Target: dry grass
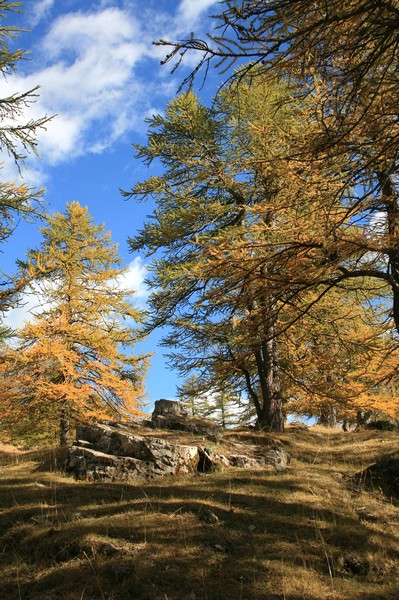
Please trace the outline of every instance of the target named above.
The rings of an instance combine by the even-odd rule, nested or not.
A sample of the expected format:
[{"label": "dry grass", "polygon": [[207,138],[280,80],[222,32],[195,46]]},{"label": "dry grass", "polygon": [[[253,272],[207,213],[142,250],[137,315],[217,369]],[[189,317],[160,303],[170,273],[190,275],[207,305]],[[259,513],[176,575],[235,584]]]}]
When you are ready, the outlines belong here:
[{"label": "dry grass", "polygon": [[[341,600],[398,599],[399,509],[393,502],[376,493],[351,490],[347,478],[379,457],[398,448],[399,434],[390,432],[340,433],[315,428],[309,432],[293,431],[277,438],[293,457],[289,471],[284,474],[257,471],[239,470],[172,478],[134,484],[76,482],[56,469],[63,459],[59,454],[44,452],[17,453],[11,448],[0,448],[0,599],[5,600],[91,600],[255,600],[272,599]],[[274,436],[244,432],[228,434],[226,443],[266,443]],[[219,524],[210,524],[202,519],[209,509],[219,517]]]}]

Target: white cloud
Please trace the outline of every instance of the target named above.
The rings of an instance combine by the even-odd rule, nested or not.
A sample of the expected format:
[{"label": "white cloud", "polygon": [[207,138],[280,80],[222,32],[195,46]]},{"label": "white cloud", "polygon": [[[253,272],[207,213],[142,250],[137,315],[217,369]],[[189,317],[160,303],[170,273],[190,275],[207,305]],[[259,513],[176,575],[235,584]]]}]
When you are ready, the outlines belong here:
[{"label": "white cloud", "polygon": [[145,265],[140,257],[136,257],[127,267],[126,273],[122,276],[118,278],[118,285],[127,292],[134,290],[133,300],[138,300],[141,302],[135,302],[142,304],[148,297],[148,289],[144,281],[148,273]]},{"label": "white cloud", "polygon": [[4,155],[0,164],[0,177],[2,181],[23,183],[32,188],[39,188],[45,184],[48,178],[47,174],[39,162],[35,162],[35,166],[30,166],[30,169],[25,168],[23,164],[20,165],[20,170],[19,172],[17,166],[12,158]]},{"label": "white cloud", "polygon": [[373,235],[382,236],[386,233],[387,229],[387,216],[386,212],[382,211],[376,211],[371,217],[369,223],[369,230]]},{"label": "white cloud", "polygon": [[147,109],[148,91],[135,75],[135,65],[148,54],[138,22],[130,13],[117,8],[106,8],[101,11],[88,13],[79,12],[63,15],[53,22],[41,45],[44,68],[26,76],[9,77],[2,95],[21,92],[40,84],[38,100],[25,111],[25,118],[56,114],[52,122],[48,124],[46,132],[39,133],[39,149],[41,157],[47,162],[54,164],[107,147],[127,131],[132,131],[141,120],[141,116]]},{"label": "white cloud", "polygon": [[25,293],[21,299],[21,305],[18,307],[10,310],[5,314],[4,323],[13,329],[18,329],[23,327],[26,322],[31,320],[36,315],[41,313],[43,309],[50,306],[44,302],[44,297],[40,290],[39,285],[32,285],[31,291]]},{"label": "white cloud", "polygon": [[[55,58],[64,55],[65,51],[80,57],[94,48],[105,48],[118,47],[121,42],[130,41],[133,35],[137,33],[137,25],[132,16],[119,8],[107,8],[101,11],[85,13],[79,12],[65,14],[54,21],[49,32],[43,40],[42,47],[48,54],[49,58]],[[98,55],[97,60],[101,61],[102,57]]]},{"label": "white cloud", "polygon": [[[160,111],[156,107],[158,98],[161,106],[175,93],[183,75],[181,71],[172,78],[168,67],[159,67],[159,59],[164,58],[167,49],[151,45],[153,41],[161,38],[164,31],[170,39],[176,39],[182,34],[187,36],[191,27],[217,0],[184,0],[176,7],[175,18],[170,14],[145,6],[139,11],[134,12],[131,3],[124,3],[131,8],[121,9],[104,0],[94,10],[67,12],[51,22],[46,22],[47,32],[35,49],[30,62],[18,64],[18,75],[11,75],[2,83],[1,98],[41,86],[35,102],[25,109],[23,122],[40,118],[45,115],[55,115],[44,131],[38,132],[38,148],[41,159],[41,165],[34,157],[26,162],[36,184],[43,184],[46,166],[58,164],[92,153],[102,153],[123,137],[130,143],[133,131],[143,131],[145,115]],[[55,5],[54,0],[35,0],[30,7],[30,13],[37,22],[45,17]],[[185,57],[185,67],[189,68],[199,59],[197,55]],[[25,67],[29,72],[21,72]]]},{"label": "white cloud", "polygon": [[182,0],[179,6],[178,11],[179,16],[183,20],[185,25],[194,24],[198,21],[199,17],[213,5],[217,3],[218,0]]},{"label": "white cloud", "polygon": [[134,77],[133,67],[145,53],[145,47],[140,41],[138,24],[127,13],[115,8],[110,8],[98,13],[76,13],[64,16],[57,20],[44,40],[43,47],[52,64],[35,76],[41,83],[41,103],[47,112],[55,111],[58,115],[41,141],[41,153],[52,162],[58,162],[67,158],[69,153],[84,154],[101,139],[102,145],[110,144],[121,132],[121,120],[126,128],[131,130],[135,122],[135,111],[139,112],[138,105],[145,100],[143,90]]},{"label": "white cloud", "polygon": [[[210,31],[215,23],[208,16],[218,12],[218,10],[210,8],[218,3],[218,0],[182,0],[177,7],[175,16],[172,22],[170,15],[157,14],[157,29],[152,38],[154,41],[162,39],[171,42],[178,40],[188,39],[192,31],[199,38],[204,37],[204,31]],[[196,67],[201,57],[200,51],[189,51],[185,53],[182,67],[191,70]],[[157,59],[163,61],[168,53],[172,50],[173,47],[153,45],[151,53],[152,57]],[[179,58],[179,54],[166,66],[161,69],[160,76],[169,77],[172,68]],[[181,70],[176,73],[177,79],[174,83],[174,93],[184,77]]]},{"label": "white cloud", "polygon": [[84,132],[84,128],[78,115],[60,113],[52,121],[48,123],[46,134],[40,134],[40,144],[41,154],[49,163],[54,164],[64,160],[70,157],[79,155],[83,149],[78,147],[74,149],[75,146],[80,139]]}]

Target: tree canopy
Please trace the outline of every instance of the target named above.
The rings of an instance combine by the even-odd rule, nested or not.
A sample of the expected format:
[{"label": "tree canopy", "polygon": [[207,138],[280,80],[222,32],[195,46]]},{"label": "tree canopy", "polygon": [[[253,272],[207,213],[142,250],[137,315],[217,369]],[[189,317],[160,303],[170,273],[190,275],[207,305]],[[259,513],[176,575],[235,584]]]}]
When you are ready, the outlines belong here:
[{"label": "tree canopy", "polygon": [[[194,50],[199,54],[197,66],[183,83],[192,82],[203,66],[208,68],[212,63],[224,73],[235,63],[245,63],[232,77],[240,78],[242,73],[262,64],[264,77],[274,78],[278,71],[283,77],[297,82],[305,94],[319,86],[323,91],[326,142],[331,132],[333,136],[330,142],[339,141],[333,137],[339,134],[339,140],[345,139],[353,127],[370,113],[374,118],[384,99],[383,112],[379,115],[382,123],[387,115],[395,115],[395,102],[399,92],[397,62],[398,55],[397,36],[399,25],[399,9],[396,2],[367,0],[338,0],[328,3],[315,2],[311,0],[272,0],[264,3],[254,0],[224,0],[217,5],[221,11],[214,15],[213,22],[216,26],[206,39],[197,39],[194,33],[187,39],[180,42],[159,41],[155,43],[172,48],[164,62],[176,60],[180,63],[187,51]],[[387,147],[397,142],[397,130],[392,130],[393,136],[387,136],[385,142]]]},{"label": "tree canopy", "polygon": [[[25,113],[31,103],[35,101],[39,89],[38,86],[29,90],[0,98],[0,151],[12,159],[20,170],[28,153],[37,153],[37,136],[38,130],[44,128],[50,117],[45,116],[38,119],[26,118]],[[0,181],[0,245],[11,236],[20,218],[30,219],[38,215],[39,209],[38,203],[44,190],[37,190],[25,184],[12,182]],[[19,62],[24,58],[25,53],[22,49],[11,50],[11,44],[21,31],[19,27],[7,25],[6,20],[12,13],[19,12],[20,3],[0,0],[0,77],[6,79],[17,70]],[[14,300],[12,290],[9,286],[9,278],[3,274],[0,284],[3,288],[0,292],[0,310],[7,309]]]},{"label": "tree canopy", "polygon": [[[148,145],[136,146],[138,156],[148,164],[159,158],[163,173],[136,185],[125,195],[156,200],[156,209],[142,231],[130,242],[132,250],[146,250],[154,258],[149,329],[168,323],[172,331],[164,337],[164,344],[173,350],[170,361],[184,376],[195,370],[211,390],[227,381],[235,390],[245,388],[257,411],[258,425],[277,431],[282,425],[282,399],[298,396],[304,401],[315,390],[321,404],[334,401],[350,412],[356,397],[365,404],[371,402],[370,389],[379,383],[378,370],[382,356],[396,356],[395,342],[391,345],[392,322],[389,307],[386,311],[383,301],[392,293],[395,324],[397,299],[395,208],[387,172],[383,190],[374,167],[360,169],[356,187],[352,183],[352,172],[364,158],[358,147],[355,153],[348,145],[336,152],[328,148],[316,155],[314,143],[322,133],[320,112],[322,89],[305,96],[296,86],[298,80],[271,76],[264,66],[239,67],[236,81],[218,92],[211,109],[201,104],[192,92],[183,93],[169,104],[165,113],[149,120]],[[369,364],[371,340],[376,340],[372,377],[360,376],[362,362]],[[301,344],[308,361],[306,374],[300,372],[299,357]],[[303,325],[318,322],[316,339]],[[387,380],[395,374],[392,361],[384,373]],[[370,136],[369,152],[376,151]],[[282,364],[285,380],[281,388]]]},{"label": "tree canopy", "polygon": [[[156,209],[142,231],[130,242],[132,250],[146,250],[149,254],[158,253],[153,263],[150,329],[167,324],[171,330],[164,338],[164,344],[173,350],[169,361],[184,375],[197,370],[202,382],[207,381],[210,389],[218,389],[227,384],[237,391],[245,389],[256,409],[259,426],[279,431],[283,426],[280,372],[281,354],[289,356],[287,331],[308,313],[315,318],[313,307],[330,290],[332,278],[341,276],[329,259],[331,232],[344,224],[346,235],[352,225],[345,222],[346,208],[338,199],[342,184],[341,159],[336,157],[307,164],[294,158],[296,149],[303,144],[313,107],[312,99],[300,100],[286,83],[276,82],[272,85],[257,78],[242,81],[239,88],[228,88],[219,94],[212,108],[205,108],[190,91],[170,102],[165,115],[151,118],[147,146],[137,146],[138,155],[148,163],[160,159],[164,173],[137,184],[126,195],[144,200],[150,197],[156,201]],[[364,280],[357,297],[368,287]]]},{"label": "tree canopy", "polygon": [[[162,41],[157,43],[173,47],[165,62],[178,58],[181,62],[189,49],[198,51],[198,64],[186,81],[191,83],[203,66],[217,65],[238,88],[247,85],[248,77],[259,78],[266,84],[279,79],[290,85],[298,99],[310,99],[311,109],[302,125],[307,134],[290,146],[286,159],[315,175],[323,162],[333,167],[324,171],[325,180],[336,184],[335,197],[330,195],[329,208],[324,201],[324,212],[320,213],[317,200],[312,210],[326,221],[323,239],[316,239],[308,226],[295,242],[288,241],[280,255],[286,263],[292,255],[313,255],[307,274],[300,268],[301,279],[296,276],[297,269],[285,269],[286,279],[284,287],[291,289],[300,304],[303,288],[313,289],[321,283],[325,290],[338,286],[345,280],[358,279],[361,287],[365,278],[372,278],[375,286],[381,284],[382,295],[388,294],[392,299],[392,311],[397,331],[399,331],[398,180],[397,164],[398,138],[397,110],[399,95],[397,34],[399,25],[397,3],[375,1],[318,3],[308,0],[278,0],[267,2],[226,0],[220,3],[221,11],[215,16],[217,27],[204,41],[194,37],[175,43]],[[234,72],[228,71],[232,64],[238,65]],[[262,160],[266,163],[269,159],[266,153]]]}]

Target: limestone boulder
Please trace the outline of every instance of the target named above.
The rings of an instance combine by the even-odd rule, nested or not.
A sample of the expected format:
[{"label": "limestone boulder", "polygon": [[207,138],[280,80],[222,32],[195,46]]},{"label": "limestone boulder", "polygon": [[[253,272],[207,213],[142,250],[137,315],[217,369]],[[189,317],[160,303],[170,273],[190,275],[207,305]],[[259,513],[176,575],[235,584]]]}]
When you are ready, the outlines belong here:
[{"label": "limestone boulder", "polygon": [[155,402],[150,424],[151,428],[175,431],[181,431],[190,433],[196,436],[204,437],[216,443],[222,435],[222,428],[212,421],[207,419],[188,417],[180,402],[162,399]]},{"label": "limestone boulder", "polygon": [[258,469],[267,469],[269,468],[278,472],[285,472],[290,462],[290,458],[283,448],[276,446],[267,449],[257,446],[248,446],[247,451],[238,454],[233,451],[223,454],[215,453],[209,448],[198,448],[199,452],[199,461],[197,470],[200,472],[210,472],[224,470],[225,468]]},{"label": "limestone boulder", "polygon": [[290,462],[290,457],[281,446],[275,446],[265,451],[263,458],[263,462],[264,466],[268,466],[273,467],[276,471],[281,472],[286,471]]},{"label": "limestone boulder", "polygon": [[222,435],[222,428],[218,426],[214,423],[205,419],[193,418],[188,419],[178,415],[157,415],[151,422],[151,426],[156,429],[161,429],[173,431],[178,431],[190,433],[196,436],[204,437],[216,443]]},{"label": "limestone boulder", "polygon": [[98,423],[79,427],[77,432],[79,437],[70,450],[66,465],[66,470],[74,474],[77,478],[126,480],[141,477],[149,478],[166,475],[177,475],[196,471],[199,459],[199,455],[197,446],[178,444],[152,436],[140,436],[126,424],[111,423]]},{"label": "limestone boulder", "polygon": [[91,481],[108,479],[122,481],[127,481],[139,478],[147,478],[154,474],[155,469],[153,465],[140,460],[129,457],[118,457],[85,447],[74,445],[70,450],[66,465],[66,471],[73,474],[76,479],[83,479]]},{"label": "limestone boulder", "polygon": [[154,402],[154,410],[152,414],[152,419],[156,419],[159,415],[166,416],[171,416],[169,415],[187,417],[187,412],[179,401],[176,401],[164,399],[161,399]]}]

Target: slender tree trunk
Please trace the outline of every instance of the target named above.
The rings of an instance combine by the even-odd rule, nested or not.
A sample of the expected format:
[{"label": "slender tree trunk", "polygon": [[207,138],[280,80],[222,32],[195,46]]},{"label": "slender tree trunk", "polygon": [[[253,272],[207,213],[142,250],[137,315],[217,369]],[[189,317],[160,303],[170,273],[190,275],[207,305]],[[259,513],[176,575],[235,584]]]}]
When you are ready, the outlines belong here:
[{"label": "slender tree trunk", "polygon": [[60,418],[60,447],[67,447],[71,446],[71,433],[70,412],[70,408],[67,404],[61,411]]},{"label": "slender tree trunk", "polygon": [[[279,342],[276,333],[276,318],[272,316],[264,319],[263,326],[263,331],[264,341],[259,349],[256,353],[256,361],[258,369],[258,373],[262,395],[262,405],[257,420],[257,428],[272,432],[284,432],[284,416],[282,406],[281,387],[279,373]],[[272,314],[274,307],[274,300],[265,293],[261,293],[258,300],[261,306],[268,307]],[[274,211],[270,211],[264,218],[265,225],[272,226],[274,222]],[[262,266],[259,274],[267,280],[267,271],[266,266]],[[256,308],[257,301],[254,301],[254,308]]]},{"label": "slender tree trunk", "polygon": [[390,248],[388,252],[389,260],[389,273],[393,281],[391,287],[393,294],[393,308],[392,312],[397,332],[399,333],[399,202],[397,197],[395,184],[389,170],[388,169],[375,172],[381,188],[381,201],[385,204],[387,219],[387,224]]},{"label": "slender tree trunk", "polygon": [[372,411],[368,411],[364,412],[365,411],[361,408],[357,410],[356,421],[356,427],[359,428],[366,426],[370,421],[372,415]]},{"label": "slender tree trunk", "polygon": [[225,409],[224,399],[222,396],[221,403],[221,409],[222,427],[225,428],[226,426]]},{"label": "slender tree trunk", "polygon": [[[249,391],[254,402],[257,414],[256,428],[271,432],[284,432],[284,415],[282,405],[281,389],[279,373],[279,342],[276,333],[276,319],[272,316],[269,318],[265,318],[263,322],[262,331],[264,341],[258,347],[254,352],[260,389],[260,394],[255,394],[252,385]],[[271,312],[274,304],[266,294],[261,294],[258,299],[253,299],[249,306],[249,310],[256,310],[259,306],[268,307]],[[260,274],[266,278],[266,269],[262,266]],[[272,221],[272,216],[271,215],[264,221],[269,225]]]}]

